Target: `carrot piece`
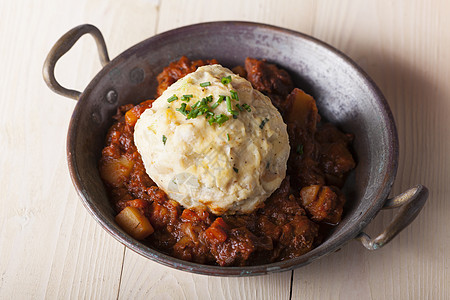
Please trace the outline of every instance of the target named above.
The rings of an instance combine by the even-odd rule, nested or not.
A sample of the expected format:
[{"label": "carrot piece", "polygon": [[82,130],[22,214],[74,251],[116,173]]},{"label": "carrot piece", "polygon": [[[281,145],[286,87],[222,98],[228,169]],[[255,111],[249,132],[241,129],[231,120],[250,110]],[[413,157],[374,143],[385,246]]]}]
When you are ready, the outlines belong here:
[{"label": "carrot piece", "polygon": [[131,109],[125,113],[125,120],[127,125],[130,126],[134,126],[137,121],[139,117],[136,110],[135,109]]},{"label": "carrot piece", "polygon": [[182,219],[191,222],[196,222],[200,221],[200,219],[198,215],[193,211],[189,209],[184,209],[181,216]]},{"label": "carrot piece", "polygon": [[222,228],[218,227],[209,227],[205,232],[205,234],[210,243],[215,244],[225,242],[226,238],[227,240],[227,235]]},{"label": "carrot piece", "polygon": [[228,230],[229,229],[228,224],[222,219],[224,218],[218,217],[220,218],[216,218],[216,219],[211,225],[211,226],[216,227],[220,227],[225,230]]},{"label": "carrot piece", "polygon": [[217,218],[205,232],[205,234],[208,240],[213,244],[222,243],[223,241],[224,243],[227,238],[226,230],[228,230],[228,226],[225,221],[221,217]]},{"label": "carrot piece", "polygon": [[127,206],[117,215],[115,219],[119,226],[123,229],[129,234],[136,239],[141,240],[145,238],[154,232],[154,230],[148,219],[140,212],[138,208],[130,206]]},{"label": "carrot piece", "polygon": [[154,100],[147,100],[138,105],[134,106],[132,109],[128,110],[125,114],[125,121],[127,125],[133,127],[136,123],[142,113],[147,109],[151,107]]}]

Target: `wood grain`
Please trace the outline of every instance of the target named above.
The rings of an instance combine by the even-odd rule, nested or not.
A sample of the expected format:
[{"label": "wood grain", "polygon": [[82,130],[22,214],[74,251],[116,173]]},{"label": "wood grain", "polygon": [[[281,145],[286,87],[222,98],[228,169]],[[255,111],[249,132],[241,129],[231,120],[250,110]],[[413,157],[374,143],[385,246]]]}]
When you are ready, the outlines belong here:
[{"label": "wood grain", "polygon": [[[75,1],[35,0],[0,1],[0,35],[3,41],[0,47],[0,64],[3,68],[0,86],[0,192],[0,299],[20,298],[179,299],[450,299],[450,217],[449,189],[450,173],[450,84],[450,22],[448,18],[450,3],[443,0],[427,1],[423,0],[305,1],[287,0],[237,1],[140,0],[126,1],[84,0]],[[251,278],[230,278],[201,276],[171,269],[148,260],[123,247],[101,228],[81,205],[69,177],[65,155],[65,139],[68,124],[75,102],[52,93],[44,84],[41,74],[42,64],[50,48],[61,35],[76,25],[90,23],[98,26],[104,35],[111,58],[138,42],[159,32],[194,23],[219,20],[243,20],[267,23],[303,32],[328,42],[354,59],[376,82],[388,100],[396,120],[400,143],[400,159],[397,177],[392,194],[396,194],[420,182],[430,189],[429,201],[415,222],[384,248],[371,253],[353,240],[340,250],[294,272],[291,286],[291,272]],[[83,37],[57,65],[56,76],[64,86],[82,90],[101,67],[91,37]],[[382,211],[365,231],[374,236],[388,225],[396,211]]]},{"label": "wood grain", "polygon": [[[444,183],[449,181],[448,157],[450,132],[447,128],[450,90],[447,83],[450,64],[448,52],[442,50],[443,45],[450,45],[450,28],[441,24],[449,7],[447,2],[442,1],[431,7],[424,2],[399,1],[392,3],[386,1],[368,2],[341,1],[334,4],[319,6],[317,14],[324,16],[335,16],[322,24],[317,24],[312,34],[329,42],[350,56],[368,72],[379,86],[390,104],[396,120],[400,143],[400,158],[398,174],[393,190],[396,194],[418,183],[426,185],[431,190],[429,201],[417,220],[384,249],[371,253],[353,241],[339,252],[294,273],[293,296],[303,297],[305,289],[314,297],[340,299],[359,299],[363,298],[382,299],[446,299],[450,298],[449,274],[450,254],[445,248],[449,241],[447,216],[450,210],[450,206],[445,196],[450,190]],[[378,234],[392,219],[394,212],[381,212],[368,228],[372,235]],[[334,276],[339,276],[339,270],[345,275],[341,281],[332,280]]]},{"label": "wood grain", "polygon": [[236,278],[216,277],[193,274],[167,268],[156,263],[145,259],[131,251],[129,249],[126,254],[119,298],[124,299],[132,298],[139,299],[289,299],[291,275],[291,272],[286,272],[264,276],[245,278]]},{"label": "wood grain", "polygon": [[[143,22],[139,24],[146,30],[129,36],[122,34],[122,39],[114,35],[114,28],[123,30],[127,24],[118,23],[122,12],[126,15],[135,14],[122,5],[115,7],[106,1],[62,3],[58,1],[26,1],[6,2],[2,1],[0,11],[8,13],[6,19],[1,19],[0,31],[3,38],[9,42],[4,44],[0,60],[5,75],[1,81],[1,149],[4,154],[1,159],[1,180],[0,241],[0,298],[9,298],[19,294],[23,298],[117,298],[124,253],[124,248],[99,227],[81,204],[75,192],[68,173],[65,155],[65,140],[68,124],[75,102],[54,94],[46,87],[41,74],[42,64],[53,43],[70,28],[83,23],[94,22],[100,27],[109,28],[104,31],[105,39],[115,36],[114,46],[109,47],[112,57],[145,36],[154,34],[155,22],[150,25]],[[65,86],[82,90],[100,67],[92,38],[85,37],[58,63],[56,73],[59,80]],[[147,14],[157,9],[150,3],[144,3]],[[44,7],[53,8],[44,14]]]}]

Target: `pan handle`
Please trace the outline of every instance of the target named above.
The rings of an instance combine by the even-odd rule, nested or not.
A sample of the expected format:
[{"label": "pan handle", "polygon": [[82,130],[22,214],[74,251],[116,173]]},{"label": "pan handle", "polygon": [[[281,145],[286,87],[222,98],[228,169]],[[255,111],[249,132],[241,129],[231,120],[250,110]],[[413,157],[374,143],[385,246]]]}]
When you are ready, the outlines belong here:
[{"label": "pan handle", "polygon": [[392,239],[412,222],[417,216],[423,207],[428,197],[428,189],[422,185],[418,185],[413,187],[393,198],[387,199],[382,209],[389,209],[401,207],[399,211],[387,228],[378,236],[376,238],[372,239],[364,232],[359,233],[356,239],[360,241],[363,245],[365,247],[370,250],[376,250],[382,247],[392,240]]},{"label": "pan handle", "polygon": [[64,54],[68,52],[79,39],[82,35],[88,34],[92,35],[97,45],[99,56],[102,66],[104,66],[110,62],[104,38],[98,28],[89,24],[83,24],[85,25],[80,25],[72,29],[62,36],[54,45],[50,51],[44,63],[43,70],[43,74],[44,80],[50,89],[59,94],[72,99],[78,100],[81,94],[79,91],[67,89],[61,86],[57,81],[54,74],[56,63]]}]

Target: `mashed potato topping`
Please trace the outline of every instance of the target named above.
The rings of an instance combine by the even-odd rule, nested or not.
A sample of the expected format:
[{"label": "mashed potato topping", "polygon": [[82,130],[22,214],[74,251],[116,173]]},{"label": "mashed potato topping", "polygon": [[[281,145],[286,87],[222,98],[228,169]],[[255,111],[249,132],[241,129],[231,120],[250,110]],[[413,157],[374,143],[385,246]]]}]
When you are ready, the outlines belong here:
[{"label": "mashed potato topping", "polygon": [[209,65],[201,67],[174,83],[142,114],[135,127],[134,138],[136,146],[141,156],[148,174],[156,184],[168,194],[170,198],[187,208],[205,207],[215,214],[249,213],[265,201],[280,185],[285,176],[288,157],[290,150],[286,126],[280,114],[272,104],[269,98],[253,88],[250,82],[219,65]]}]

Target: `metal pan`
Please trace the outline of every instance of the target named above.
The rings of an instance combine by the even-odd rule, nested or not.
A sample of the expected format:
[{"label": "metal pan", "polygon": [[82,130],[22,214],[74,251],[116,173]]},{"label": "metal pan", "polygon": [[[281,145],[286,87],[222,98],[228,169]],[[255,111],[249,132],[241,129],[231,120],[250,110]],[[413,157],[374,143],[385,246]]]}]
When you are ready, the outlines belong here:
[{"label": "metal pan", "polygon": [[[195,273],[224,276],[241,276],[256,275],[289,270],[300,267],[336,250],[352,239],[359,239],[368,250],[378,250],[391,240],[417,216],[424,205],[428,196],[426,187],[418,185],[391,199],[387,199],[396,174],[398,159],[398,139],[393,117],[384,96],[367,74],[345,55],[327,44],[304,34],[268,25],[245,22],[213,22],[187,26],[156,35],[130,48],[110,62],[103,36],[96,27],[87,24],[76,27],[61,37],[50,51],[43,68],[43,75],[46,82],[53,91],[64,96],[78,100],[69,126],[67,144],[67,155],[70,173],[75,187],[84,205],[99,224],[120,242],[141,255],[167,266]],[[156,75],[172,61],[179,59],[183,55],[195,59],[215,58],[224,65],[230,67],[243,64],[245,57],[264,58],[286,69],[293,76],[294,84],[315,97],[321,116],[355,137],[353,145],[358,164],[344,188],[348,200],[342,221],[318,247],[300,257],[270,264],[245,267],[218,267],[183,261],[164,254],[145,245],[126,234],[114,221],[115,212],[110,204],[97,168],[106,133],[112,122],[111,117],[119,105],[139,102],[153,97],[157,86]],[[55,78],[54,71],[57,62],[85,33],[94,37],[103,67],[82,93],[62,87]],[[372,239],[362,231],[381,209],[401,207],[389,226],[376,238]]]}]

